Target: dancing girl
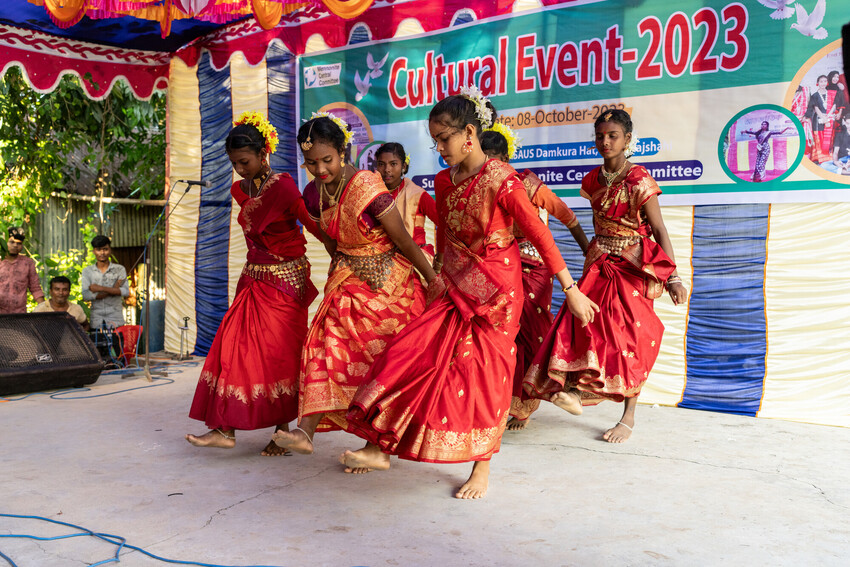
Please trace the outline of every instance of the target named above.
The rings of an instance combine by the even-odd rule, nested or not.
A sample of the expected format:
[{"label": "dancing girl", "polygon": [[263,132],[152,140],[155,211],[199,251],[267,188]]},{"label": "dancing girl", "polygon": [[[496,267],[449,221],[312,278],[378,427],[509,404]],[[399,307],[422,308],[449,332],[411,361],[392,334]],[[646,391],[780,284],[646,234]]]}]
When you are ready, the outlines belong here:
[{"label": "dancing girl", "polygon": [[[317,235],[315,224],[309,217],[297,186],[289,174],[272,172],[267,159],[276,150],[278,139],[274,128],[259,112],[246,112],[236,121],[225,142],[226,150],[235,172],[243,179],[232,184],[231,195],[242,208],[237,218],[246,239],[248,253],[233,302],[222,320],[204,365],[190,410],[190,417],[205,422],[210,431],[200,436],[186,434],[186,439],[194,446],[232,448],[236,442],[236,429],[250,430],[274,426],[284,432],[297,415],[297,384],[302,346],[307,330],[307,309],[318,293],[310,278],[310,265],[305,255],[306,241],[296,220]],[[271,441],[260,454],[267,456],[281,456],[286,452]]]},{"label": "dancing girl", "polygon": [[[406,229],[394,200],[377,173],[358,170],[344,162],[344,152],[352,135],[344,121],[328,113],[316,114],[300,128],[297,137],[307,170],[315,177],[305,188],[304,198],[308,213],[319,224],[322,241],[333,258],[322,301],[308,331],[302,356],[299,383],[299,425],[292,431],[277,431],[273,438],[279,446],[303,454],[312,454],[314,432],[346,429],[346,412],[356,390],[392,338],[425,309],[425,296],[414,266],[428,282],[436,278],[436,273]],[[347,472],[364,472],[355,468]]]},{"label": "dancing girl", "polygon": [[675,305],[685,302],[688,294],[676,272],[671,243],[663,221],[657,197],[661,190],[644,167],[630,163],[627,158],[633,151],[632,121],[628,113],[618,109],[601,114],[595,124],[595,144],[605,163],[582,178],[581,195],[590,200],[593,212],[595,235],[589,246],[579,288],[603,310],[588,326],[581,325],[571,312],[561,309],[526,375],[524,387],[529,395],[548,400],[571,414],[580,415],[584,405],[595,405],[606,399],[624,403],[624,413],[619,422],[602,435],[607,442],[620,443],[630,438],[635,422],[635,409],[640,391],[657,357],[664,326],[653,310],[653,300],[662,294],[665,284]]},{"label": "dancing girl", "polygon": [[540,221],[516,172],[507,164],[487,158],[479,144],[483,129],[493,125],[496,109],[475,87],[466,87],[461,95],[445,97],[429,113],[429,129],[436,149],[450,167],[436,174],[435,189],[439,217],[436,264],[442,272],[428,288],[429,308],[399,334],[376,363],[355,396],[348,414],[348,429],[368,441],[363,449],[343,453],[339,459],[350,469],[389,469],[389,454],[416,461],[447,463],[475,461],[471,475],[455,494],[458,499],[482,498],[487,492],[490,458],[498,451],[510,408],[513,372],[516,364],[516,339],[523,306],[521,257],[512,232],[516,221],[565,290],[569,310],[585,324],[593,319],[597,307],[578,291],[546,226]]},{"label": "dancing girl", "polygon": [[742,133],[754,136],[756,141],[757,157],[752,177],[752,182],[760,182],[764,181],[767,163],[771,150],[769,141],[771,137],[783,134],[792,127],[786,127],[781,130],[771,130],[768,121],[762,121],[760,130],[744,130]]}]

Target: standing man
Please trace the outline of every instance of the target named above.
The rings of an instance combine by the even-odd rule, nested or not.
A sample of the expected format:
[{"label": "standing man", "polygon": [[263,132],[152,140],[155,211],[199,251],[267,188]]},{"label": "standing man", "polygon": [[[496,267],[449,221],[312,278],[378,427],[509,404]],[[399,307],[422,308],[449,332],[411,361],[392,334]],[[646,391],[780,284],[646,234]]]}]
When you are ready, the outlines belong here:
[{"label": "standing man", "polygon": [[111,247],[111,242],[108,237],[100,235],[93,238],[91,243],[96,259],[96,264],[88,266],[83,270],[81,278],[83,299],[91,302],[90,322],[93,329],[118,327],[125,324],[123,312],[123,298],[129,296],[129,288],[125,269],[121,264],[110,263]]},{"label": "standing man", "polygon": [[34,259],[21,255],[25,233],[23,227],[9,227],[8,232],[9,237],[7,243],[8,252],[6,256],[0,263],[0,314],[26,313],[27,289],[32,295],[34,300],[38,303],[44,302],[44,294],[41,288],[36,271]]},{"label": "standing man", "polygon": [[38,305],[33,312],[65,312],[74,317],[84,330],[88,332],[89,326],[85,312],[78,304],[68,301],[71,285],[70,280],[64,276],[58,276],[51,279],[49,283],[49,289],[50,295],[49,300]]}]

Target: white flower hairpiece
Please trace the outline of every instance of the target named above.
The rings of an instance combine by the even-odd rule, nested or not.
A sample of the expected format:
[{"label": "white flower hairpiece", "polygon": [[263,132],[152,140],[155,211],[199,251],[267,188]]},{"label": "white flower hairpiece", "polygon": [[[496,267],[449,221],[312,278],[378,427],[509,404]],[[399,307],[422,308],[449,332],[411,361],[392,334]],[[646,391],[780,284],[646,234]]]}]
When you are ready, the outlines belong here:
[{"label": "white flower hairpiece", "polygon": [[637,152],[637,148],[639,139],[633,130],[631,134],[631,139],[629,144],[624,151],[624,154],[627,159],[629,158]]},{"label": "white flower hairpiece", "polygon": [[476,114],[482,127],[486,128],[492,125],[493,121],[492,111],[487,105],[489,99],[483,95],[479,88],[475,85],[469,85],[461,87],[460,92],[461,96],[473,102],[476,107]]},{"label": "white flower hairpiece", "polygon": [[345,137],[344,146],[349,146],[354,134],[350,129],[348,124],[344,120],[329,112],[313,112],[310,119],[314,119],[322,117],[328,118],[336,124],[342,131]]},{"label": "white flower hairpiece", "polygon": [[486,129],[486,131],[493,131],[502,135],[506,140],[508,148],[508,159],[513,159],[516,154],[517,149],[522,146],[519,136],[509,127],[505,124],[498,121],[494,123],[492,127]]}]

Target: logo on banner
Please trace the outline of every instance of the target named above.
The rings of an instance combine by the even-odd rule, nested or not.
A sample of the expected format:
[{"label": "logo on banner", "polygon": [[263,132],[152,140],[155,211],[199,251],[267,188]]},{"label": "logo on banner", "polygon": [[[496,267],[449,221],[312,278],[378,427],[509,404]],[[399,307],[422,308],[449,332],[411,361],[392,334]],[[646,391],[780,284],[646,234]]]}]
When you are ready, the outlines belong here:
[{"label": "logo on banner", "polygon": [[304,68],[304,88],[306,89],[340,85],[341,63],[336,64],[320,65],[308,67]]}]

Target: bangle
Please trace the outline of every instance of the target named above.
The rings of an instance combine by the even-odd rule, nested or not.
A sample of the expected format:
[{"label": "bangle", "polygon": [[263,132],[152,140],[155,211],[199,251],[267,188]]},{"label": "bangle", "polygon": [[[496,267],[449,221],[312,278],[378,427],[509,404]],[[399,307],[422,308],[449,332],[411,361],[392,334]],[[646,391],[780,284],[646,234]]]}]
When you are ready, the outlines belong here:
[{"label": "bangle", "polygon": [[677,276],[672,276],[670,277],[669,277],[666,283],[668,284],[675,283],[681,283],[682,281],[681,277]]},{"label": "bangle", "polygon": [[563,287],[562,286],[562,291],[565,293],[570,289],[576,286],[577,281],[573,281],[569,286]]}]

